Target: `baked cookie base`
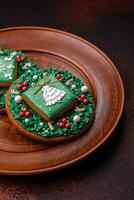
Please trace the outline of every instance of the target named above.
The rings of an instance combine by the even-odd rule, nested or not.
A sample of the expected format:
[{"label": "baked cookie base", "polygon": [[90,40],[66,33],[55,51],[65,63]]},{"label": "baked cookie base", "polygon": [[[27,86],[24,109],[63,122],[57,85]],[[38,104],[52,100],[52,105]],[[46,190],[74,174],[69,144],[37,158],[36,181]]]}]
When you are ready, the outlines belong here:
[{"label": "baked cookie base", "polygon": [[[55,68],[46,68],[48,69],[36,70],[29,74],[25,74],[18,79],[11,87],[6,98],[6,106],[7,112],[12,122],[22,133],[31,138],[39,141],[48,142],[60,142],[67,141],[76,137],[85,131],[90,125],[92,121],[94,115],[94,111],[96,103],[95,97],[91,93],[86,86],[86,91],[83,92],[82,89],[84,85],[83,81],[69,72],[65,70],[61,71]],[[45,120],[35,111],[22,99],[20,103],[15,101],[15,98],[18,94],[23,97],[23,91],[17,91],[17,85],[23,83],[24,81],[28,83],[28,87],[33,87],[38,80],[32,79],[36,75],[40,81],[44,76],[50,75],[48,74],[53,74],[56,78],[59,73],[62,78],[63,83],[67,85],[67,87],[72,89],[75,92],[77,101],[73,108],[68,111],[61,116],[51,122],[47,122],[47,120]],[[29,113],[28,116],[24,113],[21,115],[22,110],[26,108]],[[66,118],[67,122],[61,124],[63,118]],[[73,82],[67,84],[70,80]],[[71,87],[75,85],[75,89]],[[80,119],[76,116],[80,115]],[[67,128],[65,123],[68,123]],[[78,119],[79,121],[75,121]],[[86,100],[86,102],[83,101]]]},{"label": "baked cookie base", "polygon": [[28,131],[19,124],[17,120],[15,120],[11,112],[10,108],[8,104],[11,90],[12,90],[12,86],[11,86],[7,94],[6,101],[6,105],[5,103],[6,109],[6,111],[11,122],[15,125],[18,130],[26,136],[32,139],[40,142],[53,143],[57,143],[64,142],[74,139],[78,137],[88,129],[91,125],[93,121],[95,115],[95,111],[94,110],[91,118],[86,126],[78,133],[73,135],[63,136],[58,136],[49,138],[42,136],[36,135],[35,133],[31,132]]}]

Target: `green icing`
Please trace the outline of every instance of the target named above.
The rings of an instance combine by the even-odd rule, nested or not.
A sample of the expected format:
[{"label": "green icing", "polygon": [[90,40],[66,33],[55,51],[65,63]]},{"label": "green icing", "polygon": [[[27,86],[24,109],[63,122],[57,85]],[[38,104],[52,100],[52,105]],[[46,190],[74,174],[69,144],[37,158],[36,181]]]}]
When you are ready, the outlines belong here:
[{"label": "green icing", "polygon": [[[88,104],[84,104],[77,102],[73,108],[54,121],[53,125],[54,129],[52,130],[51,131],[48,125],[48,122],[46,121],[41,117],[34,111],[23,101],[19,104],[17,104],[14,100],[16,94],[11,93],[9,100],[9,106],[13,115],[13,116],[18,122],[23,127],[27,130],[34,133],[35,134],[45,137],[50,137],[65,136],[79,133],[81,129],[83,129],[87,124],[91,118],[93,113],[94,108],[94,104],[93,102],[94,100],[92,95],[89,90],[85,95],[88,100]],[[27,81],[29,84],[29,86],[33,85],[33,83],[36,84],[39,80],[33,80],[33,75],[38,75],[40,80],[44,77],[43,76],[43,73],[46,72],[51,75],[56,76],[56,74],[61,73],[61,74],[63,78],[63,83],[66,83],[69,79],[73,79],[73,81],[70,85],[66,86],[70,89],[73,84],[77,85],[76,86],[76,89],[74,91],[75,95],[80,96],[82,95],[81,91],[81,87],[84,85],[82,81],[78,78],[74,76],[70,73],[67,71],[60,71],[54,68],[50,68],[48,69],[40,70],[32,72],[29,76],[26,73],[22,75],[18,81],[14,83],[13,88],[15,91],[17,85],[22,83],[23,81]],[[30,111],[31,115],[29,118],[29,122],[27,124],[25,121],[26,117],[20,117],[19,114],[23,108],[27,108]],[[63,128],[59,128],[59,124],[61,120],[65,116],[71,125],[71,129]],[[72,120],[75,115],[79,115],[81,118],[81,122],[77,123]],[[76,107],[77,108],[78,107],[83,109],[83,111],[77,111]],[[24,92],[20,91],[19,95],[22,95],[23,93]],[[41,121],[43,124],[43,126],[40,126]]]},{"label": "green icing", "polygon": [[5,56],[1,55],[3,56],[0,55],[0,83],[7,83],[11,82],[11,83],[15,80],[16,72],[17,68],[16,70],[17,64],[16,59],[9,56]]},{"label": "green icing", "polygon": [[0,109],[3,108],[4,108],[5,104],[5,99],[8,88],[0,88],[0,94],[1,92],[0,99]]},{"label": "green icing", "polygon": [[[46,77],[45,77],[36,84],[35,86],[31,87],[25,92],[23,94],[31,103],[43,113],[49,117],[47,118],[51,118],[53,117],[73,102],[76,98],[77,97],[73,91],[68,87],[57,79],[55,76],[50,75]],[[60,97],[60,93],[63,93],[64,91],[64,95],[59,102],[57,101],[56,103],[56,98],[58,98]],[[45,95],[43,98],[43,91],[45,91]],[[52,105],[47,105],[47,102],[48,104],[50,103]],[[46,99],[45,97],[49,96]],[[42,88],[41,86],[42,84]],[[44,84],[44,88],[43,86]],[[47,101],[48,98],[48,102]]]},{"label": "green icing", "polygon": [[[36,69],[36,65],[28,58],[26,56],[23,52],[19,51],[9,50],[7,50],[0,48],[0,60],[3,57],[12,57],[13,62],[15,62],[15,58],[16,56],[20,56],[25,57],[25,61],[21,63],[18,64],[17,73],[18,76],[20,76],[25,72],[29,70],[34,71],[32,70]],[[5,97],[8,90],[8,88],[0,88],[0,90],[2,93],[2,95],[0,95],[0,109],[5,107]],[[0,80],[0,81],[1,83],[2,81]],[[3,77],[0,78],[1,79]]]}]

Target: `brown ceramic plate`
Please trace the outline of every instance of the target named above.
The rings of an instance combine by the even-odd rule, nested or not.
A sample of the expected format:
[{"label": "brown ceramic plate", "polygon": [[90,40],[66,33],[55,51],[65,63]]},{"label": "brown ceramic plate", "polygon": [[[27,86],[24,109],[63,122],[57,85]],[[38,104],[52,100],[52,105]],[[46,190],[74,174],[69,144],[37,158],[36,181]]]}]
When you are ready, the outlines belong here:
[{"label": "brown ceramic plate", "polygon": [[96,112],[94,121],[90,129],[84,134],[72,141],[66,143],[51,145],[42,144],[31,140],[20,134],[12,124],[11,124],[6,115],[0,115],[0,174],[28,175],[31,174],[44,173],[59,169],[70,165],[84,158],[92,153],[100,147],[111,135],[118,123],[122,113],[124,101],[124,93],[122,81],[114,65],[106,55],[93,45],[86,41],[74,35],[54,29],[34,27],[19,27],[17,28],[2,29],[0,32],[0,46],[9,49],[19,49],[25,52],[32,60],[38,64],[40,68],[52,66],[62,69],[66,69],[82,79],[91,87],[97,99]]}]

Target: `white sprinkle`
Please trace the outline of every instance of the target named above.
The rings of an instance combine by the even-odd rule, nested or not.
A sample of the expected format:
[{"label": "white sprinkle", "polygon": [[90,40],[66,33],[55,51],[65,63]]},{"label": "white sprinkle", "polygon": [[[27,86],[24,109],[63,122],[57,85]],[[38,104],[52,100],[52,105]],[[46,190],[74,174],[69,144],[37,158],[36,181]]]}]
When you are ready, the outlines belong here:
[{"label": "white sprinkle", "polygon": [[34,75],[33,78],[35,80],[39,79],[38,78],[38,75]]},{"label": "white sprinkle", "polygon": [[79,123],[81,119],[79,115],[75,115],[73,118],[73,121],[77,123]]},{"label": "white sprinkle", "polygon": [[74,83],[71,87],[72,90],[76,89],[76,85]]},{"label": "white sprinkle", "polygon": [[48,122],[48,127],[49,125],[50,130],[54,130],[54,128],[52,124],[52,122]]},{"label": "white sprinkle", "polygon": [[44,125],[43,121],[42,123],[41,121],[39,125],[42,127]]},{"label": "white sprinkle", "polygon": [[25,120],[25,123],[28,123],[29,121],[29,119],[27,117]]},{"label": "white sprinkle", "polygon": [[15,96],[14,101],[15,99],[15,102],[19,104],[20,102],[21,104],[22,98],[20,95],[16,95],[18,96]]},{"label": "white sprinkle", "polygon": [[16,56],[17,54],[16,50],[15,52],[14,50],[11,54],[11,56]]},{"label": "white sprinkle", "polygon": [[74,79],[69,79],[66,83],[66,85],[70,85],[70,84],[73,80]]},{"label": "white sprinkle", "polygon": [[[31,64],[29,63],[27,63],[21,68],[26,69],[27,67],[31,67]],[[31,70],[30,69],[30,71],[31,71]]]},{"label": "white sprinkle", "polygon": [[19,91],[15,91],[13,88],[11,91],[12,94],[19,94]]},{"label": "white sprinkle", "polygon": [[85,108],[81,108],[77,106],[78,107],[75,107],[74,111],[78,112],[77,111],[83,112],[84,110],[85,112]]},{"label": "white sprinkle", "polygon": [[48,133],[49,128],[47,129],[43,129],[44,131],[44,133]]},{"label": "white sprinkle", "polygon": [[48,74],[49,73],[45,72],[44,71],[43,76],[47,76]]},{"label": "white sprinkle", "polygon": [[85,85],[81,87],[81,92],[84,93],[88,92],[88,87]]}]

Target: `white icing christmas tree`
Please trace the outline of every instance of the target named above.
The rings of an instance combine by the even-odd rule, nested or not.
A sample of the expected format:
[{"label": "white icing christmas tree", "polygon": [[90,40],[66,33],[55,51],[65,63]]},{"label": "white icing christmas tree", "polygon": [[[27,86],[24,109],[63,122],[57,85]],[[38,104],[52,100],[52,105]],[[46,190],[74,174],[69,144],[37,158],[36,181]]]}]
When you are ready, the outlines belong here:
[{"label": "white icing christmas tree", "polygon": [[48,86],[47,84],[46,86],[45,86],[42,88],[43,94],[44,99],[46,103],[46,106],[50,106],[55,104],[61,102],[61,101],[65,95],[67,93],[63,90],[60,90],[56,88]]}]

